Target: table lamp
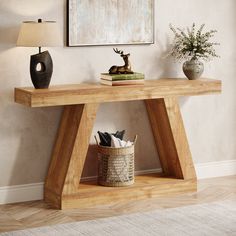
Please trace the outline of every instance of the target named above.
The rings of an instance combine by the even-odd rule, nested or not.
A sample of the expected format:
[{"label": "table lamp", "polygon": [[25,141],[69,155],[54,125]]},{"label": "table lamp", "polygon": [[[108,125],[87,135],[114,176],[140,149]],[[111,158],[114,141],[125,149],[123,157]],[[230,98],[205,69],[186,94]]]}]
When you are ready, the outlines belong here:
[{"label": "table lamp", "polygon": [[42,19],[38,19],[38,22],[34,21],[27,21],[22,23],[17,42],[17,46],[30,47],[39,47],[39,54],[31,55],[30,66],[30,73],[32,82],[35,88],[38,89],[48,88],[51,78],[53,71],[53,64],[52,59],[48,51],[41,52],[41,47],[58,46],[60,45],[60,37],[57,23],[54,21],[42,21]]}]

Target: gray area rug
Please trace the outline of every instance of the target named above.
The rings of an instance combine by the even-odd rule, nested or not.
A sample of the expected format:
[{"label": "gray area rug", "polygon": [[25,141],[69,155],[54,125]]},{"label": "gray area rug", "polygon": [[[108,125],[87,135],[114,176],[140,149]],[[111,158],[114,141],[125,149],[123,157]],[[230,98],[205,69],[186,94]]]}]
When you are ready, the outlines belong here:
[{"label": "gray area rug", "polygon": [[80,235],[87,236],[151,236],[207,236],[236,236],[236,201],[231,201],[227,201],[217,202],[208,204],[194,205],[184,207],[160,210],[156,210],[151,212],[139,213],[116,217],[112,217],[103,219],[71,223],[31,229],[0,234],[2,236],[42,236],[46,235],[55,236],[76,236]]}]

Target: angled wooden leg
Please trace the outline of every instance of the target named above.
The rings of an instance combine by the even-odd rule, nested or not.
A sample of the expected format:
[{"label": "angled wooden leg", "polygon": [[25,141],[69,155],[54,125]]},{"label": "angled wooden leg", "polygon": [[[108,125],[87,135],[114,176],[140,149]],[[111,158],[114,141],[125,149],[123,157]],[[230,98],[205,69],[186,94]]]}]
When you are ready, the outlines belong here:
[{"label": "angled wooden leg", "polygon": [[160,160],[164,174],[168,176],[172,176],[179,179],[196,179],[196,175],[185,131],[183,121],[181,116],[180,109],[178,103],[178,99],[175,97],[166,98],[145,100],[145,102],[149,117],[153,132],[154,137],[158,151]]},{"label": "angled wooden leg", "polygon": [[44,195],[44,199],[54,207],[59,209],[63,209],[63,201],[64,197],[75,194],[78,192],[80,180],[89,144],[89,142],[93,126],[99,104],[84,104],[80,105],[73,105],[65,106],[63,113],[53,153],[45,184]]}]

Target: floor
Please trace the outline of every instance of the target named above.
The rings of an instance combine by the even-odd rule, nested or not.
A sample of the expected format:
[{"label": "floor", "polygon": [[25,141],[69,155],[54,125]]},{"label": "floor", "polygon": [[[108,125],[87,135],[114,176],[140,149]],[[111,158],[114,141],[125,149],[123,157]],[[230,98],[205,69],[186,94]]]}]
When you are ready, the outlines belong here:
[{"label": "floor", "polygon": [[198,191],[194,193],[189,193],[173,197],[165,198],[158,198],[139,201],[134,202],[118,203],[112,205],[92,207],[94,208],[67,210],[56,210],[50,209],[50,207],[41,201],[12,204],[4,205],[0,205],[0,232],[10,231],[43,226],[79,221],[102,218],[107,217],[137,212],[148,211],[156,209],[170,208],[216,201],[228,199],[236,199],[236,176],[228,176],[230,177],[225,177],[202,180],[198,181]]}]

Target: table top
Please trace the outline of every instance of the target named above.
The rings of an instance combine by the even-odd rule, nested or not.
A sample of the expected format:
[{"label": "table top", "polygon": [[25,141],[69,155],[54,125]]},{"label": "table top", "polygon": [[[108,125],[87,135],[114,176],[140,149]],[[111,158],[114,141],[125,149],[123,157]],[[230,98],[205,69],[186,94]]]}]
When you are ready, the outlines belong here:
[{"label": "table top", "polygon": [[55,85],[51,86],[47,89],[34,89],[33,87],[15,88],[15,102],[24,105],[31,107],[38,107],[59,106],[76,104],[97,103],[138,100],[153,99],[174,96],[190,96],[212,94],[221,93],[221,81],[213,79],[205,79],[190,80],[183,78],[162,78],[164,79],[146,80],[145,81],[144,85],[109,86],[97,83],[89,84],[87,83],[75,84]]}]

